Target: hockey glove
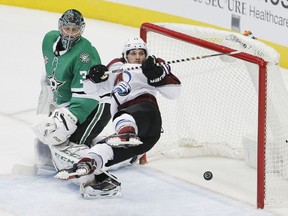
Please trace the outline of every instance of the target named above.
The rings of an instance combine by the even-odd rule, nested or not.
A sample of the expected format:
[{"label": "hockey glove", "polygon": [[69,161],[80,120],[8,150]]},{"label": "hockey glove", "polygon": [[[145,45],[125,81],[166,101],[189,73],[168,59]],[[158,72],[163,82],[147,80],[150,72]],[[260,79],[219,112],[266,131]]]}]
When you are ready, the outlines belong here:
[{"label": "hockey glove", "polygon": [[85,77],[87,78],[93,82],[94,83],[98,83],[103,82],[107,80],[109,76],[109,75],[104,73],[108,71],[108,68],[104,65],[98,64],[100,65],[95,65],[91,67],[89,71],[87,76]]},{"label": "hockey glove", "polygon": [[66,108],[59,108],[61,109],[56,109],[52,114],[51,116],[43,118],[40,122],[36,123],[32,128],[38,139],[45,144],[50,145],[58,145],[63,143],[74,133],[77,128],[77,118]]},{"label": "hockey glove", "polygon": [[152,85],[153,86],[160,86],[162,83],[166,75],[167,75],[165,70],[160,66],[157,66],[157,60],[155,56],[148,56],[148,57],[142,64],[142,69],[143,73],[147,78],[148,84]]}]

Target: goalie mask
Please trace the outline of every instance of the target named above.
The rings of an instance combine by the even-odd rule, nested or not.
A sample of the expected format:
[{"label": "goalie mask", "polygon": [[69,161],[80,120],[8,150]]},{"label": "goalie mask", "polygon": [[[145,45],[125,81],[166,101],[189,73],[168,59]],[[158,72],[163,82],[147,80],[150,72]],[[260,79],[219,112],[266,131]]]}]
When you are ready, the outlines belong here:
[{"label": "goalie mask", "polygon": [[145,50],[146,56],[147,58],[148,54],[148,51],[146,43],[140,38],[136,37],[134,38],[130,38],[125,42],[122,52],[122,54],[125,60],[128,61],[127,59],[127,55],[128,55],[130,50],[137,49],[141,49]]},{"label": "goalie mask", "polygon": [[65,12],[59,20],[58,25],[58,29],[60,33],[62,45],[67,50],[71,49],[80,39],[83,32],[85,28],[85,23],[82,14],[78,11],[74,9],[70,9]]}]

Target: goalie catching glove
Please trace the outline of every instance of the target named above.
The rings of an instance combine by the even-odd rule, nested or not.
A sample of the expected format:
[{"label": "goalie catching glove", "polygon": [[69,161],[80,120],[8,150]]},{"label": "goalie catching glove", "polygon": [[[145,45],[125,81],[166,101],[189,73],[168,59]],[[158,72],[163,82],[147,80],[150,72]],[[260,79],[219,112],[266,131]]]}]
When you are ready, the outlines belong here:
[{"label": "goalie catching glove", "polygon": [[87,76],[85,77],[94,83],[98,83],[103,82],[107,80],[109,76],[109,75],[104,73],[108,71],[108,69],[105,65],[101,65],[101,64],[99,65],[95,65],[91,67],[89,71]]},{"label": "goalie catching glove", "polygon": [[170,68],[170,66],[166,64],[162,64],[161,66],[157,66],[157,58],[154,56],[148,56],[148,57],[142,64],[142,69],[143,73],[147,78],[148,84],[155,87],[163,85],[165,81],[164,82],[165,77],[169,74]]},{"label": "goalie catching glove", "polygon": [[46,117],[42,119],[32,127],[32,129],[36,135],[39,140],[45,144],[50,145],[58,145],[63,143],[76,131],[77,127],[77,118],[66,108],[59,108],[61,109],[57,109],[48,117]]}]

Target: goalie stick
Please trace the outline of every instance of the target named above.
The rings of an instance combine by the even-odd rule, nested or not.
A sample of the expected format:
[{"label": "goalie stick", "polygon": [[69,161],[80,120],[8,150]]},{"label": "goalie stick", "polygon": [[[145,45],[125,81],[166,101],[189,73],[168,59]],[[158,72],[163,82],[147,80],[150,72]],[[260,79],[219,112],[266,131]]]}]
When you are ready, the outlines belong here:
[{"label": "goalie stick", "polygon": [[38,170],[38,166],[37,168],[36,164],[27,165],[25,164],[14,164],[12,168],[11,174],[12,173],[14,175],[32,176],[38,175],[37,174]]},{"label": "goalie stick", "polygon": [[[221,56],[225,55],[229,56],[240,53],[243,51],[236,50],[228,53],[218,53],[207,55],[191,57],[174,60],[167,61],[159,63],[156,63],[157,66],[159,66],[167,64],[171,64],[185,62],[197,60],[213,57]],[[105,72],[105,74],[118,73],[122,72],[123,70],[124,69],[115,69],[117,70],[113,70]],[[142,68],[141,66],[137,66],[133,67],[127,68],[125,70],[136,70]],[[89,79],[89,76],[88,77]]]}]

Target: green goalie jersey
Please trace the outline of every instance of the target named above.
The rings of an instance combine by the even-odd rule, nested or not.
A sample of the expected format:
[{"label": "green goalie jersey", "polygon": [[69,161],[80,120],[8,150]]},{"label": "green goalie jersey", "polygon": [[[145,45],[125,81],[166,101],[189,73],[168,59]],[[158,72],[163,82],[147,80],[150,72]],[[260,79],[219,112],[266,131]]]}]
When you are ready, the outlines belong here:
[{"label": "green goalie jersey", "polygon": [[86,38],[81,37],[80,41],[75,44],[71,50],[59,52],[59,56],[54,54],[58,40],[60,39],[58,31],[50,31],[45,36],[43,40],[42,49],[45,65],[46,73],[46,77],[53,93],[54,101],[57,105],[66,107],[77,117],[80,124],[84,122],[89,114],[95,109],[98,104],[98,101],[91,98],[83,92],[83,82],[91,66],[97,64],[101,64],[101,60],[97,51]]}]

